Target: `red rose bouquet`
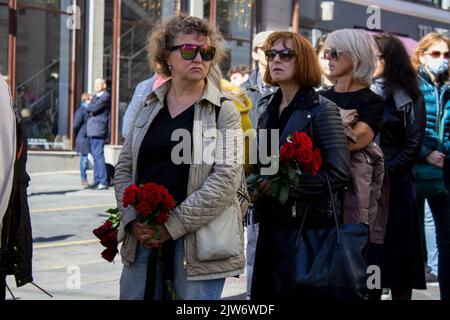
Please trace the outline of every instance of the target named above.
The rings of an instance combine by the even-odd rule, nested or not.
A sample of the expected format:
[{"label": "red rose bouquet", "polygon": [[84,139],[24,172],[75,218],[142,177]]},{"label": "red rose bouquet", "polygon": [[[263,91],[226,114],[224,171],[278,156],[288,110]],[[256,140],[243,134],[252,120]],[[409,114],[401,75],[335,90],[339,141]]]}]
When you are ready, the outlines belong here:
[{"label": "red rose bouquet", "polygon": [[[133,206],[136,210],[138,214],[137,218],[139,222],[153,226],[155,231],[154,239],[159,239],[160,235],[160,229],[156,226],[162,226],[167,222],[170,212],[176,205],[173,197],[165,187],[152,183],[148,183],[139,186],[134,183],[125,189],[123,197],[123,207]],[[109,219],[102,225],[92,232],[101,240],[101,244],[107,248],[102,253],[102,257],[111,263],[118,252],[117,231],[120,224],[119,209],[115,208],[106,210],[110,215]],[[173,300],[177,299],[176,293],[173,285],[170,280],[165,280]],[[154,248],[160,258],[162,253],[160,248]],[[164,268],[162,262],[161,260],[161,268]]]},{"label": "red rose bouquet", "polygon": [[295,132],[292,136],[288,137],[287,142],[282,145],[279,152],[279,170],[277,175],[269,177],[263,177],[254,174],[250,175],[247,181],[249,186],[254,189],[258,190],[262,181],[268,180],[271,182],[270,189],[271,194],[279,200],[281,204],[285,204],[288,199],[290,185],[296,185],[298,182],[298,176],[304,173],[308,173],[316,175],[322,164],[322,159],[320,149],[313,149],[313,144],[311,139],[305,132]]},{"label": "red rose bouquet", "polygon": [[[152,183],[148,183],[140,186],[134,184],[130,186],[124,191],[123,200],[123,205],[125,208],[130,205],[135,208],[138,214],[137,218],[139,222],[152,226],[155,232],[154,235],[154,239],[160,239],[160,229],[156,226],[162,226],[167,222],[170,212],[176,205],[173,197],[165,187]],[[165,282],[173,300],[177,300],[175,288],[171,280],[166,279]],[[164,267],[161,248],[152,248],[160,258],[160,266],[163,271]]]},{"label": "red rose bouquet", "polygon": [[[123,200],[123,205],[125,208],[130,205],[134,207],[138,214],[138,220],[142,223],[154,226],[158,225],[162,225],[167,221],[171,209],[176,206],[173,196],[169,193],[167,189],[154,183],[148,183],[140,186],[134,184],[130,186],[124,191]],[[101,240],[101,244],[108,249],[102,251],[102,257],[111,263],[118,252],[117,247],[118,246],[117,237],[118,230],[120,223],[118,208],[111,208],[106,211],[111,215],[105,223],[92,232]],[[159,228],[155,228],[155,239],[159,239]]]},{"label": "red rose bouquet", "polygon": [[[176,204],[173,197],[165,187],[152,183],[148,183],[140,186],[134,184],[128,187],[124,192],[123,201],[123,205],[125,208],[130,205],[134,207],[138,214],[138,218],[139,222],[153,226],[162,225],[168,220],[170,210],[174,208]],[[155,234],[155,239],[159,239],[159,234]],[[159,228],[155,228],[156,233],[158,233]]]},{"label": "red rose bouquet", "polygon": [[106,221],[106,222],[99,227],[93,230],[94,235],[95,235],[100,239],[100,243],[106,248],[101,254],[103,258],[109,262],[112,262],[118,251],[117,247],[118,245],[117,237],[118,231],[117,231],[120,224],[119,214],[119,210],[116,208],[111,208],[105,211],[111,215]]}]

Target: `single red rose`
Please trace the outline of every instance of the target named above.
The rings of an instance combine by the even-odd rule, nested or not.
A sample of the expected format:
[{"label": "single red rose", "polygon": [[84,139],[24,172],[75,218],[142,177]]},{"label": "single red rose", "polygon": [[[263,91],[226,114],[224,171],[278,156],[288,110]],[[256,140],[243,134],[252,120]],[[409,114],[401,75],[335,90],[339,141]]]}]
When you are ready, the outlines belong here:
[{"label": "single red rose", "polygon": [[117,234],[118,234],[116,230],[114,230],[102,238],[101,239],[101,243],[103,246],[108,248],[113,247],[117,247],[118,243],[117,238]]},{"label": "single red rose", "polygon": [[115,259],[114,258],[118,252],[118,251],[117,247],[110,247],[106,249],[101,253],[101,254],[103,258],[109,262],[111,262]]},{"label": "single red rose", "polygon": [[295,132],[292,136],[291,140],[294,145],[296,148],[301,147],[311,148],[312,150],[313,144],[311,138],[304,132]]},{"label": "single red rose", "polygon": [[169,215],[167,212],[160,212],[160,213],[156,218],[156,223],[160,225],[162,225],[167,222]]},{"label": "single red rose", "polygon": [[137,205],[136,209],[140,214],[144,216],[147,216],[152,213],[152,209],[149,203],[145,202],[141,202]]},{"label": "single red rose", "polygon": [[295,160],[296,152],[294,144],[289,142],[282,145],[280,151],[280,162],[284,163],[289,162]]},{"label": "single red rose", "polygon": [[99,238],[100,239],[101,239],[107,235],[112,229],[112,222],[108,220],[109,221],[107,221],[99,227],[93,230],[93,234]]},{"label": "single red rose", "polygon": [[306,167],[309,165],[313,158],[313,152],[311,148],[306,147],[302,147],[297,150],[297,161],[299,164],[301,166],[305,168]]},{"label": "single red rose", "polygon": [[313,159],[310,164],[309,168],[310,172],[314,175],[316,175],[320,168],[322,164],[322,161],[321,152],[319,149],[315,149],[313,155]]}]

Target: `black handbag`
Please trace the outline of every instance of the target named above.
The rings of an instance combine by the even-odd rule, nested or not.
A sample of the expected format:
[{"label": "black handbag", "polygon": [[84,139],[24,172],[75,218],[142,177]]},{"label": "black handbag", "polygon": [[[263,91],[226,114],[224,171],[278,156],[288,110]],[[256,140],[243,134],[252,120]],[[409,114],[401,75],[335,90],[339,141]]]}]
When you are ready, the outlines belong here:
[{"label": "black handbag", "polygon": [[367,264],[365,258],[365,253],[368,243],[369,232],[367,224],[339,224],[328,175],[325,176],[327,183],[335,226],[321,229],[304,229],[305,222],[309,209],[307,208],[302,220],[299,232],[294,232],[290,238],[288,259],[290,259],[288,276],[291,280],[291,297],[309,299],[356,300],[367,299],[368,294],[367,279]]}]

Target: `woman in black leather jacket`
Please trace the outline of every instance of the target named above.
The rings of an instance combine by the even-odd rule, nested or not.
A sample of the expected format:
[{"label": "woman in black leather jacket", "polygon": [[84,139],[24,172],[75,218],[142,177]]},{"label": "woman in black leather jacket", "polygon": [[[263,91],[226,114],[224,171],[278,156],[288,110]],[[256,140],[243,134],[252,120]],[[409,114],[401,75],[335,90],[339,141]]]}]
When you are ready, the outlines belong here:
[{"label": "woman in black leather jacket", "polygon": [[[289,238],[298,230],[308,202],[310,207],[306,222],[306,227],[322,227],[332,225],[333,221],[330,198],[325,176],[329,178],[335,200],[339,202],[340,195],[347,183],[349,172],[349,154],[343,126],[336,104],[319,96],[313,88],[321,84],[321,70],[313,48],[307,39],[297,34],[289,32],[274,32],[267,40],[265,46],[268,65],[264,78],[267,83],[281,88],[261,103],[267,103],[267,109],[260,119],[258,129],[268,129],[271,134],[278,129],[280,145],[286,142],[287,137],[297,131],[306,133],[312,138],[314,147],[321,150],[323,162],[317,176],[303,172],[299,177],[299,184],[291,187],[287,204],[281,205],[276,198],[270,195],[270,181],[259,190],[261,197],[255,202],[255,210],[260,218],[260,231],[256,250],[252,290],[252,299],[260,300],[271,299],[290,299],[297,295],[286,279],[289,268],[287,261],[280,248],[286,247]],[[265,142],[260,140],[258,145]]]},{"label": "woman in black leather jacket", "polygon": [[413,166],[421,148],[424,136],[426,118],[424,101],[419,89],[415,73],[407,53],[400,40],[390,35],[376,35],[375,39],[378,46],[377,50],[378,62],[371,90],[385,98],[384,124],[380,134],[380,145],[384,153],[390,180],[390,194],[389,211],[384,243],[381,248],[380,262],[382,287],[391,288],[393,299],[411,299],[412,289],[426,289],[425,283],[421,236],[413,170]]}]

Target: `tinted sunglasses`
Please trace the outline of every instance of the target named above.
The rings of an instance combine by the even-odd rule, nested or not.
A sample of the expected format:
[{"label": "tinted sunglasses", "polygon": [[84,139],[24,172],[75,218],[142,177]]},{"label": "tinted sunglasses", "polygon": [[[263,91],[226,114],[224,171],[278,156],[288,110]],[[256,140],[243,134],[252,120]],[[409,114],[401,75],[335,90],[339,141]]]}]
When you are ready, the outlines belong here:
[{"label": "tinted sunglasses", "polygon": [[271,62],[272,61],[275,59],[276,55],[279,55],[280,60],[287,62],[291,61],[292,59],[296,54],[297,53],[293,50],[289,49],[278,50],[273,49],[269,50],[266,50],[265,53],[266,58]]},{"label": "tinted sunglasses", "polygon": [[332,49],[325,49],[323,52],[323,58],[326,59],[332,59],[337,60],[343,52],[344,51],[334,48]]},{"label": "tinted sunglasses", "polygon": [[216,48],[209,45],[182,44],[182,45],[173,46],[170,51],[174,51],[178,49],[180,50],[181,56],[184,60],[194,60],[198,53],[200,53],[200,55],[203,61],[210,61],[214,58],[215,54]]},{"label": "tinted sunglasses", "polygon": [[445,52],[437,51],[433,51],[429,52],[425,52],[433,58],[437,59],[441,57],[446,58],[444,59],[449,59],[450,57],[450,53],[449,51]]}]

